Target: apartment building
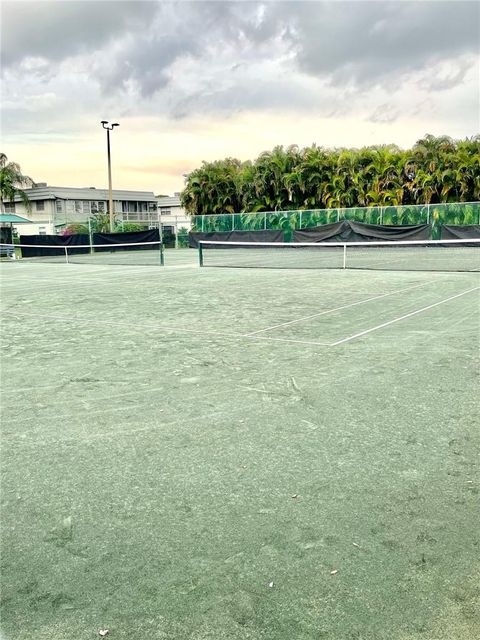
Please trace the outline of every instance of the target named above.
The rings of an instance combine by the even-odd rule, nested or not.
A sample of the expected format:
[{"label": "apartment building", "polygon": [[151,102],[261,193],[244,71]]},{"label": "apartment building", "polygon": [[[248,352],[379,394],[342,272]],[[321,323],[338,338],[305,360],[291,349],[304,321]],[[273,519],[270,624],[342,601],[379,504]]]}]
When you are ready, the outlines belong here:
[{"label": "apartment building", "polygon": [[[30,201],[29,211],[18,195],[12,202],[4,202],[5,213],[13,213],[29,219],[32,224],[25,224],[17,230],[26,235],[45,235],[61,233],[66,226],[73,223],[85,223],[94,214],[108,211],[108,189],[62,187],[50,186],[45,183],[37,183],[35,187],[24,190]],[[113,190],[113,206],[116,220],[136,222],[151,226],[158,226],[159,220],[157,201],[153,192],[121,190]]]},{"label": "apartment building", "polygon": [[187,215],[180,202],[180,193],[176,192],[173,196],[161,196],[157,198],[159,215],[162,227],[165,231],[176,234],[180,230],[185,229],[189,231],[191,227],[191,219],[189,215]]}]

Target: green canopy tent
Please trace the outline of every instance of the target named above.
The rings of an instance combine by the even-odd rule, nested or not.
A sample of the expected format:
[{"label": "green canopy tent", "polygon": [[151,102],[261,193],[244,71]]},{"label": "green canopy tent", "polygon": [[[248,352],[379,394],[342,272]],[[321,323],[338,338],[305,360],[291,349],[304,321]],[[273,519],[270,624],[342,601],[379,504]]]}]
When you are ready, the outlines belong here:
[{"label": "green canopy tent", "polygon": [[[13,225],[20,224],[31,223],[31,220],[22,217],[15,214],[5,213],[0,214],[0,243],[11,245],[13,242]],[[5,247],[1,246],[0,255],[7,255],[12,257],[16,256],[12,247]]]}]

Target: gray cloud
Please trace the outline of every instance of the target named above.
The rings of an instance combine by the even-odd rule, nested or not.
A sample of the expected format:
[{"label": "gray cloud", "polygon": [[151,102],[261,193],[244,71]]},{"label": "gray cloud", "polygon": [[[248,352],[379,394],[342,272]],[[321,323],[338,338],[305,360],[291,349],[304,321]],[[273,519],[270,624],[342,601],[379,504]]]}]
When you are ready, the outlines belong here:
[{"label": "gray cloud", "polygon": [[[204,112],[275,108],[306,109],[325,114],[347,113],[374,86],[395,90],[410,79],[432,91],[447,91],[462,83],[479,53],[478,30],[480,7],[476,2],[237,2],[75,1],[50,2],[2,2],[2,61],[10,86],[22,84],[35,95],[59,93],[63,109],[75,95],[77,111],[115,99],[121,113],[166,113],[176,118]],[[386,107],[384,98],[370,110],[373,122],[392,122],[400,112]],[[8,121],[15,121],[15,105],[9,108]],[[438,72],[438,66],[448,62],[448,71]]]},{"label": "gray cloud", "polygon": [[75,0],[67,1],[15,2],[7,1],[2,3],[2,39],[1,52],[3,65],[9,67],[28,57],[39,57],[58,62],[70,56],[101,49],[108,42],[120,34],[130,31],[139,31],[145,28],[157,11],[157,5],[153,2],[133,1],[111,2],[104,0],[92,2]]},{"label": "gray cloud", "polygon": [[475,2],[418,2],[369,2],[301,3],[275,6],[272,10],[281,20],[290,15],[289,36],[296,47],[299,66],[307,73],[322,77],[328,77],[333,84],[369,85],[388,80],[398,81],[399,75],[423,69],[435,62],[469,53],[479,55],[479,28],[480,6]]},{"label": "gray cloud", "polygon": [[379,123],[384,123],[386,124],[394,122],[400,115],[399,110],[395,107],[389,104],[381,104],[376,108],[368,119],[369,121]]}]

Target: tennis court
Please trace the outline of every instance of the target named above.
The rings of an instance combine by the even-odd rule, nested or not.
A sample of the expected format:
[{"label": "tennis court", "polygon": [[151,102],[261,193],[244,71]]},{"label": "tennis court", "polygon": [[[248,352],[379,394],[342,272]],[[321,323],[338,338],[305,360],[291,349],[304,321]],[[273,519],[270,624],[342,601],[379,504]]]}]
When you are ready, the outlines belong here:
[{"label": "tennis court", "polygon": [[97,637],[102,629],[113,639],[218,640],[472,640],[480,637],[480,545],[478,383],[480,277],[478,273],[323,269],[200,268],[194,250],[166,250],[165,265],[39,264],[12,260],[0,263],[2,303],[2,631],[4,640],[78,640]]}]

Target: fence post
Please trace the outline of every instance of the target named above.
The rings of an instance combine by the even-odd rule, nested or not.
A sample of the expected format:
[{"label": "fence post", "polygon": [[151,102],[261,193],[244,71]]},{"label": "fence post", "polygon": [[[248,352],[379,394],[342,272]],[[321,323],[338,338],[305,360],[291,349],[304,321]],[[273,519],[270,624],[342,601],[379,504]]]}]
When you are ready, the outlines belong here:
[{"label": "fence post", "polygon": [[427,224],[430,224],[430,205],[431,204],[427,203]]},{"label": "fence post", "polygon": [[380,210],[380,225],[384,224],[383,223],[383,208],[381,205]]},{"label": "fence post", "polygon": [[230,214],[232,215],[232,231],[234,231],[235,227],[235,213]]},{"label": "fence post", "polygon": [[264,215],[264,230],[268,229],[267,228],[267,212],[265,212]]},{"label": "fence post", "polygon": [[178,249],[178,218],[179,217],[175,216],[175,249]]},{"label": "fence post", "polygon": [[300,209],[299,216],[299,229],[302,229],[302,212]]},{"label": "fence post", "polygon": [[201,232],[204,232],[204,215],[202,215],[201,218]]}]

